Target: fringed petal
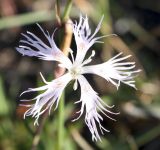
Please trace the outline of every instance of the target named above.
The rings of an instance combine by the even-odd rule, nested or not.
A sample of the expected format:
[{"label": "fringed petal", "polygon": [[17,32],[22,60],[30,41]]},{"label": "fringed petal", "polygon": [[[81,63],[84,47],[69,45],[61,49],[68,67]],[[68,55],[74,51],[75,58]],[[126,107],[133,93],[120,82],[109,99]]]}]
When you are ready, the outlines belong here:
[{"label": "fringed petal", "polygon": [[[101,121],[103,121],[103,120],[102,116],[98,113],[98,111],[102,112],[107,118],[114,120],[110,115],[116,115],[120,113],[115,113],[107,109],[106,106],[109,108],[111,108],[114,106],[109,106],[105,104],[97,94],[92,88],[88,82],[85,78],[84,76],[80,75],[78,79],[78,80],[80,84],[81,90],[81,94],[80,101],[77,101],[82,103],[82,105],[80,111],[79,110],[80,115],[76,119],[72,120],[75,121],[80,118],[84,111],[85,108],[86,113],[85,118],[85,122],[89,129],[92,135],[92,140],[101,140],[98,130],[100,130],[103,135],[103,131],[109,132],[110,131],[106,129],[102,126]],[[99,126],[99,129],[96,127]]]},{"label": "fringed petal", "polygon": [[95,43],[96,43],[99,38],[100,40],[100,37],[95,37],[95,36],[99,30],[103,19],[103,15],[93,34],[91,34],[91,28],[89,26],[88,19],[87,15],[84,19],[80,14],[79,22],[77,25],[77,22],[73,24],[73,31],[77,47],[77,51],[76,60],[75,62],[77,63],[81,63],[83,60],[86,54],[86,53],[91,46]]},{"label": "fringed petal", "polygon": [[132,55],[124,56],[126,57],[121,57],[119,58],[120,55],[122,55],[122,53],[119,53],[119,54],[112,58],[106,62],[101,64],[96,65],[88,66],[83,67],[83,73],[90,73],[98,75],[104,78],[108,81],[109,81],[118,88],[120,86],[120,82],[122,82],[136,89],[135,85],[134,78],[138,72],[142,71],[140,70],[134,70],[135,66],[135,62],[126,62],[124,61]]},{"label": "fringed petal", "polygon": [[63,53],[56,45],[53,38],[54,36],[54,32],[51,36],[48,32],[45,32],[39,24],[37,24],[43,34],[46,38],[48,42],[49,45],[48,45],[45,43],[39,38],[34,34],[28,31],[27,30],[27,34],[22,34],[22,36],[26,39],[20,41],[21,44],[16,49],[17,51],[23,55],[26,55],[31,57],[34,56],[39,58],[40,59],[50,61],[57,61],[61,63],[65,67],[68,69],[70,68],[72,64],[69,58],[63,54]]},{"label": "fringed petal", "polygon": [[[24,117],[29,116],[35,117],[35,122],[33,123],[38,125],[38,120],[41,114],[42,115],[48,109],[50,113],[51,107],[52,109],[53,104],[56,104],[55,110],[57,108],[59,101],[61,95],[64,89],[70,80],[72,79],[70,74],[68,73],[64,75],[50,82],[47,82],[47,85],[45,85],[41,87],[35,88],[30,88],[26,91],[23,92],[23,94],[27,92],[45,91],[41,94],[40,94],[31,100],[31,101],[33,100],[37,101],[35,103],[30,105],[26,104],[26,107],[30,106],[29,107],[29,109],[25,112]],[[25,104],[22,105],[25,106]],[[24,101],[23,99],[22,101]]]}]

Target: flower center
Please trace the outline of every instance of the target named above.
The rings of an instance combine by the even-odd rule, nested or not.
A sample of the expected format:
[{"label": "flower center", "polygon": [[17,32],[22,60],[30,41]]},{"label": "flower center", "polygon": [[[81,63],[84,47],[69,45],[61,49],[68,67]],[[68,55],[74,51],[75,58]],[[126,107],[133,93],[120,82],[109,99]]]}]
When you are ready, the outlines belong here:
[{"label": "flower center", "polygon": [[71,71],[69,71],[72,76],[73,79],[77,79],[78,75],[80,75],[82,71],[82,67],[78,66],[74,66],[69,70]]}]

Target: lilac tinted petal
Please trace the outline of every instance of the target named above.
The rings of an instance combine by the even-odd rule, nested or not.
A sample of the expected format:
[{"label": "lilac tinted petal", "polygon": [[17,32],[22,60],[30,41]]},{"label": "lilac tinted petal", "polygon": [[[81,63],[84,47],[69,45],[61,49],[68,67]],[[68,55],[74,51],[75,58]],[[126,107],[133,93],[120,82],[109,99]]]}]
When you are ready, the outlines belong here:
[{"label": "lilac tinted petal", "polygon": [[[77,64],[78,63],[80,64],[83,60],[89,48],[99,39],[101,39],[97,37],[96,39],[95,36],[99,30],[103,19],[103,17],[102,17],[93,34],[91,36],[91,30],[88,22],[88,18],[87,16],[84,18],[80,15],[79,23],[77,24],[78,23],[73,24],[73,31],[77,47],[77,52],[76,59],[75,59]],[[95,40],[93,39],[95,38]]]},{"label": "lilac tinted petal", "polygon": [[[101,140],[100,136],[98,132],[97,126],[99,126],[99,128],[102,134],[103,134],[103,131],[110,132],[104,128],[101,124],[101,120],[102,122],[103,120],[102,116],[98,113],[98,109],[99,110],[107,117],[112,120],[114,120],[113,118],[109,116],[109,114],[116,115],[120,113],[116,113],[112,112],[106,108],[104,107],[109,105],[104,105],[104,103],[97,94],[92,88],[88,82],[85,78],[84,76],[80,75],[78,78],[78,80],[80,84],[81,90],[81,94],[80,101],[77,101],[82,103],[80,111],[79,110],[80,114],[76,119],[72,120],[75,121],[79,119],[83,113],[85,108],[86,115],[85,116],[85,122],[89,129],[92,135],[92,140]],[[107,108],[111,108],[110,106]]]},{"label": "lilac tinted petal", "polygon": [[28,32],[25,34],[21,34],[27,39],[25,40],[21,40],[21,45],[15,49],[23,55],[32,56],[39,57],[37,58],[49,61],[57,61],[61,63],[65,68],[69,69],[72,65],[72,64],[69,58],[63,54],[63,53],[56,45],[53,39],[54,33],[53,33],[51,37],[48,32],[49,31],[45,32],[44,31],[40,25],[38,25],[38,26],[43,34],[46,38],[49,44],[49,45],[46,44],[39,38],[34,34],[30,32],[26,31]]},{"label": "lilac tinted petal", "polygon": [[[52,105],[56,103],[58,105],[60,97],[63,91],[66,86],[70,81],[72,78],[70,74],[68,73],[50,82],[47,82],[48,84],[41,87],[35,88],[31,88],[24,92],[24,93],[29,92],[44,91],[44,92],[40,94],[33,99],[31,100],[35,100],[35,103],[33,104],[28,104],[26,105],[27,107],[30,106],[30,108],[25,112],[24,117],[25,119],[25,116],[30,116],[35,117],[35,124],[38,124],[38,119],[42,113],[43,114],[46,111],[51,109]],[[24,105],[26,104],[22,104]]]},{"label": "lilac tinted petal", "polygon": [[133,79],[138,72],[140,72],[140,70],[134,70],[135,66],[135,63],[133,62],[125,62],[124,60],[130,57],[130,55],[121,58],[117,58],[123,53],[119,53],[119,54],[115,56],[106,62],[101,64],[96,65],[88,66],[83,67],[83,72],[84,74],[88,73],[95,74],[102,77],[108,81],[109,81],[118,88],[120,84],[120,82],[122,82],[134,88],[135,88],[134,82],[129,82],[132,81],[133,81]]}]

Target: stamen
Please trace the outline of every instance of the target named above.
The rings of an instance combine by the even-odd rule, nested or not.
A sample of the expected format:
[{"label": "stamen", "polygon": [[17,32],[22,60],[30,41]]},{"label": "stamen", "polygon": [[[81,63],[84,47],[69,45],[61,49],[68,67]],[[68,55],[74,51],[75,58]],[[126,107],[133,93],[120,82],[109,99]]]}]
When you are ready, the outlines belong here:
[{"label": "stamen", "polygon": [[72,62],[76,61],[74,59],[73,53],[73,50],[69,48],[69,52],[71,55]]},{"label": "stamen", "polygon": [[77,90],[78,86],[78,84],[77,79],[76,79],[73,86],[74,91]]},{"label": "stamen", "polygon": [[82,66],[87,64],[91,62],[92,61],[92,57],[96,56],[95,55],[95,50],[92,50],[92,54],[88,57],[90,58],[88,58],[80,65]]}]

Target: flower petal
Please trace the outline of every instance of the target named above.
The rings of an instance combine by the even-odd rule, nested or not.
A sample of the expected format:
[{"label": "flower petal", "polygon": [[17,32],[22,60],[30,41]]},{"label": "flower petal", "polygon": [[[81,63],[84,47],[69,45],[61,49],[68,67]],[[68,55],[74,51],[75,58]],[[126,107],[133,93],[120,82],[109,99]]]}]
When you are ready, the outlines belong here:
[{"label": "flower petal", "polygon": [[112,58],[106,62],[101,64],[96,65],[88,66],[83,67],[83,73],[90,73],[98,75],[104,78],[108,81],[109,81],[113,84],[118,88],[120,86],[120,82],[122,82],[134,88],[136,88],[133,80],[137,73],[141,71],[142,70],[133,70],[135,67],[135,62],[124,62],[124,60],[125,60],[131,56],[132,55],[129,55],[125,57],[117,58],[123,53],[119,53],[119,54]]},{"label": "flower petal", "polygon": [[[50,82],[47,82],[47,85],[45,85],[41,87],[35,88],[31,88],[26,91],[23,92],[23,94],[27,92],[40,91],[45,91],[44,93],[40,94],[31,100],[36,100],[35,104],[28,105],[27,103],[26,107],[30,106],[28,107],[31,107],[25,112],[24,117],[25,119],[25,116],[31,116],[36,118],[34,124],[38,124],[38,120],[40,115],[42,114],[47,110],[49,110],[50,113],[50,111],[53,105],[53,104],[57,103],[56,104],[55,110],[57,108],[59,101],[61,95],[64,89],[70,80],[72,79],[70,74],[68,73]],[[25,106],[25,104],[22,105]]]},{"label": "flower petal", "polygon": [[87,14],[85,18],[83,18],[80,14],[79,22],[77,25],[77,21],[74,25],[73,23],[73,31],[77,47],[77,51],[76,60],[75,62],[77,63],[81,63],[83,60],[86,54],[86,53],[90,47],[100,39],[102,37],[96,37],[95,39],[95,36],[99,30],[103,19],[103,15],[93,34],[91,36],[91,30],[89,26]]},{"label": "flower petal", "polygon": [[49,45],[46,44],[39,38],[34,34],[28,31],[27,30],[27,34],[21,34],[27,39],[25,40],[21,40],[20,43],[23,44],[16,48],[17,51],[22,54],[25,55],[32,57],[33,56],[38,57],[40,59],[50,61],[56,61],[60,62],[64,66],[69,69],[72,64],[69,58],[63,54],[63,53],[56,45],[53,39],[54,35],[54,33],[51,35],[49,35],[48,30],[46,33],[39,24],[37,24],[43,34],[46,38],[49,44]]},{"label": "flower petal", "polygon": [[92,140],[101,140],[100,136],[98,132],[97,125],[98,125],[101,132],[103,135],[103,131],[109,132],[109,130],[107,130],[101,125],[101,121],[103,121],[103,120],[102,116],[98,113],[98,110],[104,114],[104,115],[110,119],[115,120],[110,116],[107,114],[111,114],[115,115],[120,113],[116,113],[109,111],[111,110],[106,109],[105,106],[109,107],[107,108],[111,108],[114,106],[109,106],[105,104],[97,94],[92,88],[88,82],[85,78],[84,76],[80,75],[78,79],[79,82],[81,87],[81,97],[79,101],[77,101],[82,103],[82,105],[80,111],[79,110],[80,114],[79,117],[73,120],[74,121],[80,118],[84,111],[84,109],[86,110],[85,121],[85,122],[89,129],[92,135]]}]

